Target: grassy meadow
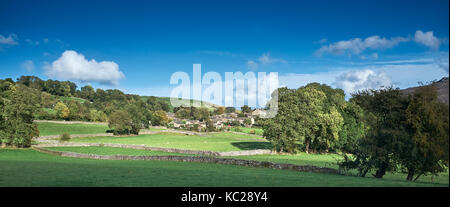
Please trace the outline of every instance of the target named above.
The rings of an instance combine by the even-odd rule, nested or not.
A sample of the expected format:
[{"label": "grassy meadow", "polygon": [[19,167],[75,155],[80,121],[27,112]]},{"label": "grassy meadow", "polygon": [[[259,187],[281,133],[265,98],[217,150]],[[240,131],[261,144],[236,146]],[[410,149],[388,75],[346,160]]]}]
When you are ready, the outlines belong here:
[{"label": "grassy meadow", "polygon": [[128,144],[134,144],[145,145],[155,147],[177,148],[182,149],[214,151],[219,152],[244,150],[263,149],[270,149],[271,147],[270,143],[266,141],[262,141],[259,137],[241,135],[229,133],[219,133],[202,136],[192,135],[186,135],[175,133],[159,133],[161,134],[144,135],[125,137],[98,137],[76,138],[71,139],[72,142],[93,143],[105,143]]},{"label": "grassy meadow", "polygon": [[[338,175],[300,172],[219,164],[164,161],[102,160],[60,157],[43,153],[30,149],[6,149],[0,149],[0,186],[306,186],[391,186],[400,187],[449,186],[449,172],[442,173],[438,176],[425,176],[414,182],[407,182],[404,174],[399,173],[395,174],[389,173],[382,179],[373,178],[369,173],[366,178],[349,175]],[[102,137],[72,138],[70,142],[136,144],[149,146],[197,150],[204,150],[220,152],[259,149],[271,149],[270,143],[258,137],[224,132],[210,134],[202,136],[163,132],[161,128],[153,128],[149,131],[162,131],[158,134],[118,137]],[[274,154],[243,156],[235,156],[231,158],[303,165],[313,165],[321,167],[338,168],[336,163],[340,156],[333,154],[313,154],[299,153],[294,155],[284,154]],[[47,147],[51,150],[104,155],[161,156],[169,155],[188,156],[190,154],[184,154],[109,147]],[[66,132],[70,134],[80,134],[103,133],[110,128],[104,125],[76,124],[38,123],[42,136],[49,135],[58,135]]]},{"label": "grassy meadow", "polygon": [[77,134],[89,134],[102,133],[106,133],[107,130],[109,130],[109,127],[105,125],[95,124],[63,124],[55,123],[39,122],[38,124],[38,128],[40,132],[40,136],[57,135],[64,134],[62,133]]},{"label": "grassy meadow", "polygon": [[45,154],[29,149],[0,149],[0,186],[190,186],[310,186],[416,186],[420,187],[431,186],[439,186],[448,187],[448,183],[444,184],[425,182],[409,182],[397,180],[380,179],[315,173],[307,173],[283,170],[204,163],[191,163],[162,161],[104,160],[69,158]]}]

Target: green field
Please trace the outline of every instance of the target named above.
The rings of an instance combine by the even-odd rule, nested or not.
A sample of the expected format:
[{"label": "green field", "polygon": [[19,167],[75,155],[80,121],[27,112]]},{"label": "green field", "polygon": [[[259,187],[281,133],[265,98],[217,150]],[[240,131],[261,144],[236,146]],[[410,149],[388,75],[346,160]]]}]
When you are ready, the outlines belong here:
[{"label": "green field", "polygon": [[[236,156],[232,158],[251,160],[266,161],[276,163],[284,163],[300,165],[312,165],[322,167],[326,167],[331,168],[338,169],[337,161],[341,159],[339,155],[335,154],[309,154],[302,152],[294,155],[284,154],[269,154],[263,155],[241,156]],[[423,176],[417,181],[421,182],[434,183],[445,184],[449,185],[449,171],[439,174],[439,176]],[[383,179],[388,180],[404,181],[406,178],[406,174],[400,173],[387,173]],[[349,172],[356,175],[356,170]],[[366,176],[370,177],[371,175],[369,172]]]},{"label": "green field", "polygon": [[112,147],[100,147],[90,146],[88,147],[46,147],[46,149],[48,149],[56,151],[73,152],[86,154],[109,155],[121,155],[142,156],[197,156],[199,155],[187,154],[175,153],[158,151],[142,150],[122,148]]},{"label": "green field", "polygon": [[40,132],[40,136],[57,135],[64,134],[62,133],[77,134],[87,134],[102,133],[106,133],[107,130],[109,130],[109,127],[105,125],[93,124],[63,124],[55,123],[39,122],[38,124],[38,128]]},{"label": "green field", "polygon": [[95,143],[107,143],[130,144],[137,144],[158,147],[174,148],[194,150],[202,150],[222,152],[227,151],[252,150],[253,149],[270,149],[271,147],[270,143],[266,141],[262,141],[253,136],[248,136],[229,133],[224,133],[210,134],[206,136],[186,135],[171,133],[161,133],[159,134],[124,137],[97,137],[77,138],[71,139],[72,142]]},{"label": "green field", "polygon": [[192,163],[161,161],[101,160],[59,157],[42,153],[29,149],[0,149],[0,186],[439,186],[448,187],[448,183],[444,184],[417,182],[411,182],[381,179],[314,173],[305,173],[286,170],[279,170],[238,166],[203,163]]},{"label": "green field", "polygon": [[255,131],[255,135],[259,135],[262,136],[263,134],[263,129],[259,128],[253,128],[243,127],[239,127],[239,130],[236,129],[238,128],[232,128],[232,131],[241,132],[251,134],[249,133],[253,130]]}]

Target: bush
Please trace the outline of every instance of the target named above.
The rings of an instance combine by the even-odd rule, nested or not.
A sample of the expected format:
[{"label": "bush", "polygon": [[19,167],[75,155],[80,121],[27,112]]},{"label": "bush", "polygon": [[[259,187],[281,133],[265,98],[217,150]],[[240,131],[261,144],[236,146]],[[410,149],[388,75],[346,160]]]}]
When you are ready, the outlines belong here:
[{"label": "bush", "polygon": [[71,137],[70,134],[66,133],[64,133],[60,135],[60,141],[64,141],[62,142],[66,141],[70,141]]},{"label": "bush", "polygon": [[255,130],[251,130],[250,129],[249,134],[256,134]]},{"label": "bush", "polygon": [[133,126],[132,120],[130,116],[127,112],[120,110],[114,112],[110,115],[108,119],[109,123],[108,126],[114,130],[114,132],[113,130],[114,135],[126,135],[131,133]]}]

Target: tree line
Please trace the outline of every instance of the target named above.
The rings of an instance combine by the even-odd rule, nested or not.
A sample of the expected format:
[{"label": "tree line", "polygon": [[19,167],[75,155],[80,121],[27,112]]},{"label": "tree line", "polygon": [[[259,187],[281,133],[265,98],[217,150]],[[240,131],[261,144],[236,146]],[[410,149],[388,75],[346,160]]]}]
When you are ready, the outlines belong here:
[{"label": "tree line", "polygon": [[99,89],[95,90],[89,85],[82,87],[78,91],[76,84],[68,81],[58,81],[50,80],[44,81],[34,76],[23,76],[14,81],[10,78],[0,80],[0,144],[21,147],[28,147],[31,143],[31,138],[39,135],[37,127],[33,122],[34,119],[50,119],[69,120],[109,122],[110,126],[115,134],[137,134],[139,129],[148,127],[150,125],[166,125],[169,121],[166,112],[170,110],[169,104],[167,101],[153,97],[148,97],[144,98],[137,95],[126,94],[119,90],[113,89],[105,90]]},{"label": "tree line", "polygon": [[448,105],[438,101],[436,89],[433,85],[422,86],[411,95],[404,95],[400,90],[390,87],[377,90],[366,90],[352,94],[352,98],[346,101],[344,92],[340,89],[334,89],[324,84],[312,83],[298,89],[278,88],[278,114],[273,118],[263,120],[264,137],[271,142],[275,151],[293,153],[300,151],[311,153],[339,152],[344,158],[338,163],[342,170],[357,169],[359,176],[365,176],[369,172],[374,171],[373,177],[381,178],[388,172],[403,172],[407,174],[407,180],[417,180],[420,176],[439,173],[448,169],[449,128],[449,116]]}]

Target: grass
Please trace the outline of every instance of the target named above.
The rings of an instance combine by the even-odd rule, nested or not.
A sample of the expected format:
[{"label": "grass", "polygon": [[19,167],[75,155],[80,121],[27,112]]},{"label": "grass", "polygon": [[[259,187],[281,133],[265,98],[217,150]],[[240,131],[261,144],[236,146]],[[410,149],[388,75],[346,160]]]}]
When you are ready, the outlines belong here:
[{"label": "grass", "polygon": [[120,155],[141,156],[199,156],[197,155],[187,154],[156,151],[145,150],[129,149],[125,148],[107,147],[100,147],[90,146],[88,147],[47,147],[47,149],[58,151],[71,152],[81,153],[86,154],[109,155]]},{"label": "grass", "polygon": [[314,173],[305,173],[286,170],[278,170],[206,163],[192,163],[161,161],[102,160],[59,157],[42,153],[29,149],[0,149],[0,186],[189,186],[309,186],[437,186],[448,187],[448,183],[443,184],[424,182],[411,182],[337,175]]},{"label": "grass", "polygon": [[[263,155],[241,156],[236,156],[232,158],[242,159],[262,161],[266,161],[276,163],[284,163],[302,165],[312,165],[322,167],[326,167],[331,168],[338,169],[337,160],[340,159],[340,156],[335,154],[309,154],[302,152],[294,155],[284,154],[269,154]],[[424,182],[444,184],[449,184],[449,171],[442,173],[435,177],[431,176],[424,176],[418,179],[419,182]],[[387,173],[383,179],[387,180],[400,181],[404,181],[406,178],[406,174],[400,173]],[[365,176],[371,177],[371,173],[369,173]],[[355,174],[357,170],[350,172]]]},{"label": "grass", "polygon": [[72,142],[97,143],[108,143],[131,144],[138,144],[156,147],[177,148],[181,149],[200,150],[215,151],[219,152],[258,149],[270,149],[270,143],[266,141],[262,141],[252,136],[239,135],[230,133],[222,133],[210,134],[206,136],[186,135],[171,133],[161,133],[159,134],[124,137],[98,137],[76,138],[71,139]]},{"label": "grass", "polygon": [[263,129],[261,128],[253,128],[243,127],[239,127],[239,131],[236,129],[238,128],[232,128],[232,131],[247,133],[250,134],[250,131],[254,130],[256,135],[258,135],[262,136],[263,134]]},{"label": "grass", "polygon": [[155,132],[168,130],[167,128],[160,128],[150,127],[149,129],[145,129],[151,131],[157,131]]},{"label": "grass", "polygon": [[38,124],[38,128],[40,132],[40,136],[57,135],[64,134],[62,133],[77,134],[84,134],[105,133],[108,129],[109,131],[109,127],[105,125],[91,124],[63,124],[55,123],[39,122]]}]

